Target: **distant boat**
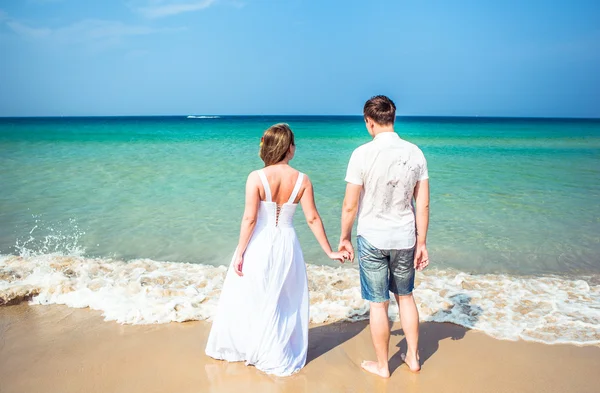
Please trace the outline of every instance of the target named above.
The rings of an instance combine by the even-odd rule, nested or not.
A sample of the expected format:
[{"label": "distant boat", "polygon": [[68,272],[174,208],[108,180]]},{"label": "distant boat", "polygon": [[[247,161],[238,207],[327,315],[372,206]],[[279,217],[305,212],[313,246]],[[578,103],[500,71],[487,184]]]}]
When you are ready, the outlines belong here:
[{"label": "distant boat", "polygon": [[202,115],[198,116],[194,115],[190,115],[186,117],[190,119],[215,119],[220,118],[220,116],[216,116]]}]

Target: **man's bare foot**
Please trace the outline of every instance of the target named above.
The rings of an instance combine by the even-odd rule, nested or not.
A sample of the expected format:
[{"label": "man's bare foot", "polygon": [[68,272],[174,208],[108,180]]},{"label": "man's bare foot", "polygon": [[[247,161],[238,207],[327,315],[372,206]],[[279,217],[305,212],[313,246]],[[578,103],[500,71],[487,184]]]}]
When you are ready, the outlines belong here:
[{"label": "man's bare foot", "polygon": [[369,372],[379,376],[383,378],[389,378],[390,376],[389,370],[387,367],[383,368],[380,368],[377,362],[373,361],[364,361],[361,363],[361,367],[365,370]]},{"label": "man's bare foot", "polygon": [[416,358],[414,355],[402,354],[401,354],[401,356],[402,360],[406,363],[408,367],[411,372],[417,373],[419,372],[421,368],[419,358],[417,353]]}]

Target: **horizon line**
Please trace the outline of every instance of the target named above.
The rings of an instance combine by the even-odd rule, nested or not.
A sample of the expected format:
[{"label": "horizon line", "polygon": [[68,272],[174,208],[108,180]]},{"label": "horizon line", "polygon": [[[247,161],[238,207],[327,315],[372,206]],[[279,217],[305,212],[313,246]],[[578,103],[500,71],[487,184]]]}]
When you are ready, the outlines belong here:
[{"label": "horizon line", "polygon": [[[0,119],[46,119],[69,118],[122,118],[181,117],[196,116],[233,117],[328,117],[363,117],[363,114],[251,114],[174,114],[167,115],[160,114],[158,115],[45,115],[23,116],[0,116]],[[396,115],[396,118],[410,118],[449,119],[453,118],[460,119],[510,119],[533,120],[600,120],[600,116],[596,117],[588,117],[566,116],[561,117],[545,116],[499,116],[477,115]]]}]

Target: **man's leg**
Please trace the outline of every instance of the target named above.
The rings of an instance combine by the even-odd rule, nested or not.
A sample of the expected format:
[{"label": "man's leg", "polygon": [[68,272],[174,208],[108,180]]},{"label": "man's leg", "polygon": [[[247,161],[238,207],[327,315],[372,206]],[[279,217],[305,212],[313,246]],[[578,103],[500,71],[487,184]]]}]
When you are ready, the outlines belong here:
[{"label": "man's leg", "polygon": [[411,370],[415,372],[420,370],[418,354],[419,326],[419,315],[413,295],[415,271],[414,266],[414,248],[402,250],[394,250],[390,252],[390,291],[394,293],[398,304],[402,327],[407,341],[407,353],[403,358]]},{"label": "man's leg", "polygon": [[419,327],[419,315],[413,295],[412,294],[401,296],[395,295],[401,317],[401,325],[405,335],[407,343],[407,352],[404,359],[410,370],[415,372],[420,370],[420,365],[418,353]]},{"label": "man's leg", "polygon": [[365,239],[359,236],[357,239],[362,298],[370,302],[370,323],[371,335],[377,358],[377,361],[364,361],[361,365],[365,370],[377,375],[385,378],[389,377],[388,358],[388,354],[390,334],[390,329],[388,317],[389,295],[389,257],[372,245]]},{"label": "man's leg", "polygon": [[370,302],[370,327],[372,340],[375,350],[377,361],[363,361],[361,365],[364,369],[375,374],[385,378],[390,377],[388,362],[390,331],[388,312],[389,301],[384,302]]}]

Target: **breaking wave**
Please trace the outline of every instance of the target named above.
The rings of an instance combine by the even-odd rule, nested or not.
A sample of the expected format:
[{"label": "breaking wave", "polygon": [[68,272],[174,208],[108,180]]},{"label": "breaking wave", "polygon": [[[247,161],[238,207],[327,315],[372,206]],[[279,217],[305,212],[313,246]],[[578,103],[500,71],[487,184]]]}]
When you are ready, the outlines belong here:
[{"label": "breaking wave", "polygon": [[[105,258],[89,258],[78,255],[24,253],[20,256],[0,255],[0,305],[27,299],[33,304],[61,304],[76,308],[86,307],[102,311],[105,319],[130,324],[151,324],[197,320],[211,320],[216,311],[218,299],[226,272],[227,267],[138,259],[127,261]],[[546,343],[569,343],[581,345],[600,345],[600,286],[591,284],[583,280],[574,280],[551,276],[541,277],[522,277],[498,274],[476,275],[450,270],[431,270],[417,275],[415,295],[422,320],[453,323],[484,332],[495,338],[513,340],[521,339]],[[368,303],[361,299],[358,270],[351,266],[334,267],[309,265],[307,266],[310,294],[310,317],[312,323],[361,320],[368,317]],[[397,321],[397,308],[394,302],[390,308],[390,316]]]}]

